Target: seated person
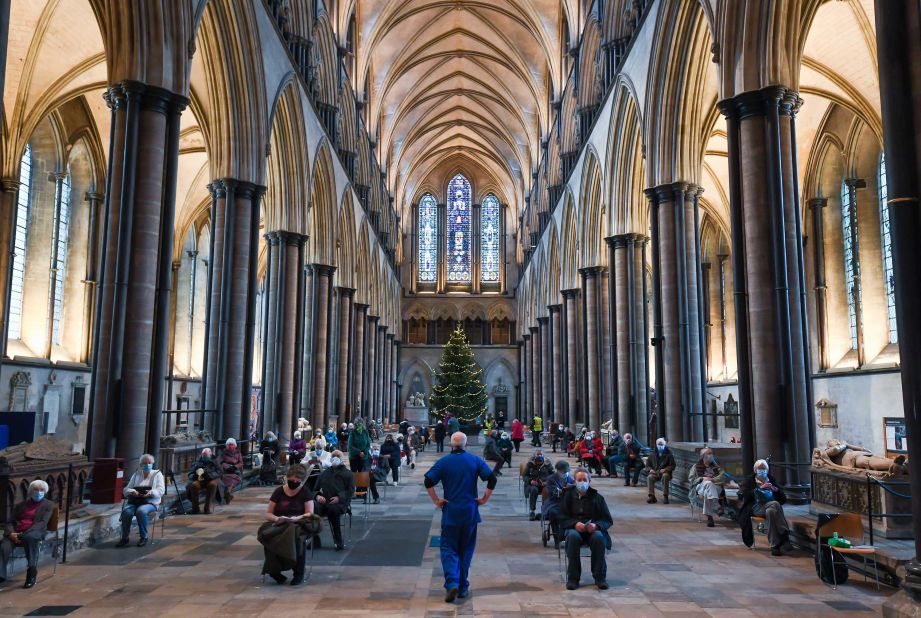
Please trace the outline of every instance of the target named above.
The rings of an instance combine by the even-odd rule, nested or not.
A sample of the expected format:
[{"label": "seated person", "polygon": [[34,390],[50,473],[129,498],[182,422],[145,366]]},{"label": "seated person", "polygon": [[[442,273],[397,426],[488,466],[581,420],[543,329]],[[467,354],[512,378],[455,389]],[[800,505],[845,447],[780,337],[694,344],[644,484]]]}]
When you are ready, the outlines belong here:
[{"label": "seated person", "polygon": [[557,424],[552,426],[551,433],[552,452],[557,452],[557,448],[560,444],[563,438],[565,431],[564,424]]},{"label": "seated person", "polygon": [[782,556],[782,548],[789,545],[789,535],[790,527],[785,517],[782,505],[786,502],[786,496],[779,484],[769,472],[769,466],[765,460],[761,459],[754,464],[754,474],[744,479],[740,484],[742,499],[739,515],[739,522],[742,529],[742,538],[746,546],[750,547],[754,544],[751,516],[762,517],[766,520],[768,540],[771,546],[771,555]]},{"label": "seated person", "polygon": [[312,491],[316,491],[316,484],[320,474],[324,470],[330,466],[331,454],[324,450],[318,450],[315,445],[314,450],[307,452],[307,459],[305,467],[307,471],[307,480],[306,484],[310,487]]},{"label": "seated person", "polygon": [[503,461],[511,468],[511,464],[513,444],[507,432],[502,432],[496,444]]},{"label": "seated person", "polygon": [[563,451],[567,453],[567,457],[571,455],[573,443],[575,442],[575,436],[571,428],[567,427],[564,432],[561,442],[561,447]]},{"label": "seated person", "polygon": [[703,506],[703,512],[707,517],[707,527],[715,527],[713,515],[722,515],[723,510],[719,503],[727,479],[724,472],[715,460],[712,449],[707,447],[701,450],[699,461],[690,469],[688,477],[689,490],[692,495],[696,494],[701,499]]},{"label": "seated person", "polygon": [[288,456],[290,464],[300,464],[306,455],[308,448],[308,443],[303,438],[302,431],[295,431],[293,435],[294,439],[288,444]]},{"label": "seated person", "polygon": [[486,436],[483,451],[483,459],[493,465],[494,473],[498,476],[502,475],[501,469],[505,462],[503,455],[499,452],[498,441],[498,431],[494,429]]},{"label": "seated person", "polygon": [[567,589],[572,590],[578,588],[581,576],[580,549],[581,545],[588,545],[591,549],[591,569],[595,584],[601,590],[607,589],[605,551],[611,547],[611,540],[608,531],[613,522],[605,500],[595,489],[590,487],[591,477],[590,472],[584,468],[578,468],[575,473],[575,486],[567,489],[563,492],[560,508],[560,526],[565,535],[565,549],[568,558]]},{"label": "seated person", "polygon": [[270,498],[265,515],[266,522],[259,527],[258,540],[263,545],[265,558],[262,573],[270,576],[279,584],[285,584],[286,578],[281,571],[293,570],[291,585],[303,584],[306,561],[306,541],[311,540],[318,530],[318,526],[314,522],[314,508],[313,495],[303,482],[306,477],[306,471],[303,466],[296,464],[290,467],[286,475],[286,483],[275,490]]},{"label": "seated person", "polygon": [[542,515],[544,519],[549,521],[554,538],[554,546],[558,549],[561,542],[561,536],[559,524],[559,511],[562,492],[574,483],[574,479],[569,474],[570,465],[566,460],[560,460],[555,465],[555,473],[546,480],[547,495],[542,504]]},{"label": "seated person", "polygon": [[415,468],[416,457],[417,449],[422,448],[422,444],[419,433],[416,432],[416,428],[411,424],[408,428],[406,438],[404,442],[404,452],[406,453],[407,461],[411,469]]},{"label": "seated person", "polygon": [[272,485],[276,484],[277,480],[277,468],[280,446],[277,437],[273,432],[269,431],[260,443],[260,453],[262,458],[259,475],[260,483]]},{"label": "seated person", "polygon": [[148,532],[147,527],[149,513],[156,512],[166,490],[164,477],[159,470],[154,470],[154,457],[149,454],[143,454],[140,459],[138,468],[131,477],[123,490],[123,495],[126,500],[121,513],[121,539],[115,546],[119,548],[128,546],[130,529],[132,519],[136,518],[138,526],[139,536],[138,547],[143,547],[148,542]]},{"label": "seated person", "polygon": [[401,451],[400,447],[396,441],[393,434],[388,434],[385,439],[380,451],[380,457],[384,459],[388,464],[393,478],[393,485],[397,487],[399,480],[399,472],[401,464]]},{"label": "seated person", "polygon": [[619,434],[617,430],[612,429],[611,432],[608,445],[605,452],[605,455],[602,459],[602,467],[608,471],[609,475],[613,478],[617,478],[617,464],[623,463],[619,453],[620,446],[623,442],[623,438]]},{"label": "seated person", "polygon": [[233,438],[228,438],[225,443],[225,447],[219,458],[219,462],[222,472],[222,481],[225,491],[225,499],[228,504],[233,498],[233,492],[242,486],[243,462],[242,454],[237,447],[237,441]]},{"label": "seated person", "polygon": [[593,432],[587,432],[581,440],[577,444],[578,459],[581,464],[590,470],[594,471],[596,474],[600,474],[600,460],[601,456],[600,449],[600,443],[596,446]]},{"label": "seated person", "polygon": [[630,433],[623,434],[623,441],[618,450],[618,454],[623,462],[624,466],[625,486],[631,485],[630,472],[632,468],[633,471],[632,486],[637,487],[639,475],[645,466],[641,454],[641,450],[639,444],[635,441]]},{"label": "seated person", "polygon": [[314,433],[313,437],[308,445],[312,448],[318,445],[325,451],[327,445],[326,440],[322,431],[319,427]]},{"label": "seated person", "polygon": [[23,547],[28,565],[25,582],[22,588],[29,589],[35,585],[37,577],[37,566],[40,544],[45,537],[47,528],[55,509],[54,501],[44,499],[49,489],[47,483],[41,480],[35,480],[30,483],[28,490],[28,499],[14,506],[11,520],[5,524],[3,538],[0,544],[0,582],[6,581],[7,567],[14,547],[19,546]]},{"label": "seated person", "polygon": [[212,452],[210,448],[205,448],[198,459],[192,465],[188,477],[187,493],[192,505],[192,514],[200,514],[199,496],[203,491],[205,495],[204,515],[211,514],[215,497],[222,493],[222,472],[212,457]]},{"label": "seated person", "polygon": [[390,471],[389,461],[381,457],[381,449],[379,443],[372,443],[371,448],[371,465],[369,477],[370,481],[370,490],[374,504],[380,504],[380,498],[377,486],[378,483],[386,483],[386,478]]},{"label": "seated person", "polygon": [[656,449],[648,456],[646,461],[648,496],[647,503],[656,503],[655,486],[657,481],[662,481],[663,502],[669,505],[669,497],[670,483],[676,462],[663,437],[656,439]]},{"label": "seated person", "polygon": [[326,447],[329,451],[338,447],[338,439],[337,434],[334,428],[331,425],[327,430],[325,437],[326,443]]},{"label": "seated person", "polygon": [[534,454],[525,467],[524,473],[525,493],[529,501],[529,518],[532,522],[538,518],[535,513],[536,509],[537,499],[541,494],[547,480],[553,473],[553,468],[549,460],[545,459],[541,449],[535,449]]},{"label": "seated person", "polygon": [[353,473],[343,464],[341,451],[337,450],[332,453],[331,466],[322,472],[318,480],[316,501],[318,505],[318,513],[329,520],[335,546],[337,551],[344,550],[341,528],[341,516],[348,512],[349,504],[355,490],[355,481]]}]

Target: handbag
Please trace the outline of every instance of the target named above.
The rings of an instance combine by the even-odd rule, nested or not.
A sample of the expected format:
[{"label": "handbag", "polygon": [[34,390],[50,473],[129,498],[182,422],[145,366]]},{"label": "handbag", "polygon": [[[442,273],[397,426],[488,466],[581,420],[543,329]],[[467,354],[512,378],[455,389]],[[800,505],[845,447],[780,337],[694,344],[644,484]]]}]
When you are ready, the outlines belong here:
[{"label": "handbag", "polygon": [[136,506],[146,505],[149,501],[149,493],[152,487],[146,486],[136,486],[138,487],[131,488],[143,495],[138,495],[128,496],[127,500],[129,505]]}]

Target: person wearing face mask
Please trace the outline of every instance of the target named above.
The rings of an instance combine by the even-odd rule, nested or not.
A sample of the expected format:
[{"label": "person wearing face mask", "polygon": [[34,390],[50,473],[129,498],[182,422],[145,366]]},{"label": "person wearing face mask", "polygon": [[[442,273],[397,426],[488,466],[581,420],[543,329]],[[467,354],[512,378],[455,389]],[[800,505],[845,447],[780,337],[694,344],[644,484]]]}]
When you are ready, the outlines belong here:
[{"label": "person wearing face mask", "polygon": [[568,559],[567,590],[575,590],[579,585],[581,577],[580,548],[584,544],[591,548],[591,569],[595,584],[601,590],[607,590],[605,549],[611,549],[612,543],[608,530],[613,523],[611,515],[605,500],[591,485],[591,474],[587,469],[579,467],[574,474],[575,485],[563,492],[560,507],[560,527],[564,532],[564,541]]},{"label": "person wearing face mask", "polygon": [[317,429],[314,433],[313,437],[309,443],[309,447],[312,448],[319,445],[321,449],[325,450],[327,445],[326,440],[321,429]]},{"label": "person wearing face mask", "polygon": [[565,431],[564,424],[557,424],[552,426],[551,431],[551,436],[552,452],[557,452],[557,448],[562,441]]},{"label": "person wearing face mask", "polygon": [[303,466],[296,464],[290,467],[286,475],[286,482],[275,490],[270,498],[265,514],[266,522],[260,526],[257,538],[263,546],[265,558],[262,573],[267,574],[279,584],[284,584],[287,580],[282,571],[293,570],[291,586],[303,584],[306,564],[306,542],[319,533],[319,521],[314,515],[314,505],[313,494],[303,481],[306,477],[306,471]]},{"label": "person wearing face mask", "polygon": [[393,485],[397,487],[399,480],[399,473],[401,462],[400,448],[394,438],[393,434],[388,434],[381,448],[380,455],[387,463],[391,472],[393,480]]},{"label": "person wearing face mask", "polygon": [[338,447],[338,437],[336,432],[334,428],[331,426],[329,426],[325,435],[326,445],[326,449],[330,451]]},{"label": "person wearing face mask", "polygon": [[364,471],[368,468],[370,460],[370,448],[371,440],[363,421],[359,417],[354,424],[354,429],[349,432],[347,443],[350,469],[354,472],[359,472]]},{"label": "person wearing face mask", "polygon": [[165,492],[165,480],[160,470],[154,470],[154,457],[149,454],[143,454],[140,459],[138,469],[131,477],[123,490],[123,495],[126,500],[122,509],[120,518],[121,526],[121,539],[115,546],[119,548],[129,545],[129,536],[132,519],[137,519],[139,535],[138,547],[142,547],[147,544],[148,538],[147,522],[149,514],[156,511]]},{"label": "person wearing face mask", "polygon": [[639,444],[635,441],[630,433],[623,434],[623,441],[618,450],[618,455],[623,463],[624,467],[624,472],[625,486],[629,486],[631,482],[630,474],[633,469],[633,474],[632,483],[633,487],[637,486],[640,473],[644,467]]},{"label": "person wearing face mask", "polygon": [[337,437],[337,445],[343,447],[347,447],[347,444],[349,432],[349,425],[346,423],[342,423],[339,430]]},{"label": "person wearing face mask", "polygon": [[[459,598],[465,598],[469,591],[468,574],[476,543],[477,526],[481,520],[478,508],[488,502],[497,483],[496,474],[483,459],[465,451],[467,436],[461,432],[455,432],[450,439],[452,449],[450,454],[441,458],[424,474],[424,485],[433,504],[442,510],[440,546],[440,555],[445,581],[445,602],[450,603]],[[482,497],[478,497],[477,479],[487,482],[487,487]],[[438,498],[435,488],[440,482],[444,497]]]},{"label": "person wearing face mask", "polygon": [[749,548],[754,544],[751,516],[762,517],[766,520],[768,538],[773,556],[782,556],[782,550],[789,545],[789,533],[790,527],[786,519],[782,506],[786,501],[785,493],[773,476],[769,474],[769,466],[765,460],[760,459],[754,463],[754,473],[740,483],[742,499],[738,519],[741,527],[743,543]]},{"label": "person wearing face mask", "polygon": [[[520,445],[524,440],[523,424],[516,417],[511,424],[511,440],[514,444],[515,452],[519,452]],[[507,435],[504,431],[503,435]]]},{"label": "person wearing face mask", "polygon": [[261,463],[259,473],[259,482],[263,485],[275,485],[277,482],[277,466],[280,447],[277,437],[273,432],[269,431],[260,442],[259,451],[261,455]]},{"label": "person wearing face mask", "polygon": [[7,568],[14,547],[19,546],[24,548],[28,565],[25,582],[23,588],[29,589],[35,585],[37,577],[37,566],[40,544],[47,532],[47,528],[55,509],[54,501],[46,499],[49,487],[44,481],[36,480],[30,483],[28,490],[28,499],[14,506],[11,520],[4,525],[4,536],[0,544],[0,583],[6,580]]},{"label": "person wearing face mask", "polygon": [[225,443],[225,447],[221,453],[219,460],[219,464],[222,471],[222,483],[225,489],[225,500],[229,504],[233,498],[233,493],[242,486],[243,460],[241,453],[234,438],[228,438]]},{"label": "person wearing face mask", "polygon": [[386,483],[386,478],[390,471],[389,462],[381,456],[381,446],[377,443],[372,443],[371,448],[371,465],[369,478],[370,486],[369,488],[372,496],[373,504],[380,504],[379,491],[377,487],[377,483]]},{"label": "person wearing face mask", "polygon": [[561,450],[566,453],[569,458],[572,454],[572,447],[575,442],[575,435],[571,428],[567,427],[564,429],[563,436],[561,440]]},{"label": "person wearing face mask", "polygon": [[726,475],[716,461],[712,449],[704,447],[701,451],[699,461],[690,469],[688,479],[690,492],[697,495],[702,501],[704,514],[707,518],[707,527],[715,527],[713,515],[722,515],[723,510],[719,503],[726,480]]},{"label": "person wearing face mask", "polygon": [[605,454],[602,458],[602,468],[607,471],[612,478],[617,478],[617,463],[623,463],[618,453],[623,439],[619,434],[617,430],[612,429],[610,435],[608,444],[605,450]]},{"label": "person wearing face mask", "polygon": [[211,514],[216,496],[219,502],[223,494],[222,473],[212,456],[211,448],[205,448],[198,459],[192,464],[188,477],[187,493],[192,505],[192,514],[200,514],[200,494],[205,493],[204,515]]},{"label": "person wearing face mask", "polygon": [[302,431],[294,431],[293,437],[295,438],[288,444],[288,460],[290,464],[299,464],[303,460],[307,453],[308,447],[308,443],[303,437]]},{"label": "person wearing face mask", "polygon": [[312,491],[316,491],[318,479],[323,470],[329,467],[331,458],[330,453],[315,446],[312,450],[308,451],[306,457],[306,463],[305,467],[307,471],[307,479],[306,484],[310,487]]},{"label": "person wearing face mask", "polygon": [[342,460],[342,452],[337,450],[332,453],[331,466],[322,472],[317,483],[317,494],[316,498],[319,514],[328,518],[337,552],[343,550],[344,546],[341,529],[341,516],[347,512],[351,498],[355,490],[355,481],[353,472],[346,468]]},{"label": "person wearing face mask", "polygon": [[512,449],[512,440],[509,439],[509,434],[503,431],[497,443],[497,446],[502,457],[507,466],[511,469]]},{"label": "person wearing face mask", "polygon": [[568,462],[560,459],[554,466],[555,471],[546,481],[547,495],[542,504],[542,516],[545,521],[549,521],[554,539],[554,546],[558,549],[562,539],[559,523],[560,505],[563,491],[575,482],[569,473],[570,467]]},{"label": "person wearing face mask", "polygon": [[536,449],[533,456],[526,465],[524,471],[525,493],[529,502],[529,520],[534,521],[537,519],[536,510],[537,499],[541,494],[548,478],[555,472],[549,460],[545,459],[541,449]]},{"label": "person wearing face mask", "polygon": [[667,447],[666,439],[660,437],[656,441],[656,448],[646,459],[648,498],[646,503],[656,503],[655,486],[658,481],[662,481],[663,502],[669,505],[669,495],[670,483],[676,462],[672,453]]},{"label": "person wearing face mask", "polygon": [[587,432],[577,444],[576,448],[579,461],[584,466],[596,474],[600,474],[600,462],[601,458],[600,447],[595,441],[593,432]]}]

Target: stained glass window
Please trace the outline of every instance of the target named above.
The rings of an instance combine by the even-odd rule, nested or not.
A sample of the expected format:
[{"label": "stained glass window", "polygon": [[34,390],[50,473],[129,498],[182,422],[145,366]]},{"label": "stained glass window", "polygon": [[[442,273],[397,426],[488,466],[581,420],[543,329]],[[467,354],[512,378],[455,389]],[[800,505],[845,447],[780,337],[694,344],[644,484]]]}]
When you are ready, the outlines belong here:
[{"label": "stained glass window", "polygon": [[485,283],[495,283],[499,282],[500,252],[500,205],[496,195],[488,194],[483,201],[481,215],[481,281]]},{"label": "stained glass window", "polygon": [[420,282],[436,282],[437,278],[438,251],[437,246],[437,207],[434,197],[430,194],[426,194],[420,201],[418,211],[418,254],[418,261],[419,265],[418,278]]},{"label": "stained glass window", "polygon": [[856,307],[860,297],[859,276],[859,261],[857,227],[857,215],[851,192],[846,182],[843,181],[841,187],[841,212],[842,222],[845,287],[847,296],[850,336],[852,349],[857,349],[858,345]]},{"label": "stained glass window", "polygon": [[20,176],[15,231],[10,303],[9,328],[8,338],[13,339],[21,339],[21,325],[24,285],[25,264],[28,235],[32,165],[32,157],[31,146],[27,145],[21,159]]},{"label": "stained glass window", "polygon": [[71,191],[71,177],[69,171],[60,184],[60,191],[52,234],[53,259],[52,264],[52,278],[49,295],[49,308],[52,313],[52,344],[61,345],[61,326],[63,314],[64,294],[64,284],[68,249]]},{"label": "stained glass window", "polygon": [[458,174],[448,183],[447,200],[447,279],[448,283],[469,283],[471,279],[471,194],[471,187],[469,182],[462,174]]},{"label": "stained glass window", "polygon": [[878,185],[881,231],[881,250],[883,262],[883,273],[887,302],[889,343],[898,343],[895,299],[892,248],[888,204],[887,206],[888,193],[885,158],[884,154],[880,156]]}]

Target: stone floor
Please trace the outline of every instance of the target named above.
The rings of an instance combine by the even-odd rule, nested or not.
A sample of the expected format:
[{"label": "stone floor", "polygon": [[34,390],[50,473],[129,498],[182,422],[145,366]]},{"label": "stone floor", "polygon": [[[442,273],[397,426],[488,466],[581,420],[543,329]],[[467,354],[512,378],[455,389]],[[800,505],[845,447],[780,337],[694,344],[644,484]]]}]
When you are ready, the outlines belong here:
[{"label": "stone floor", "polygon": [[564,590],[555,549],[541,547],[539,523],[527,521],[525,505],[519,491],[517,468],[531,448],[522,447],[483,513],[472,571],[472,596],[452,606],[443,602],[442,577],[436,541],[439,520],[422,486],[422,475],[436,455],[430,451],[420,455],[416,471],[406,471],[399,487],[389,487],[383,504],[372,506],[365,522],[363,507],[357,507],[347,551],[332,552],[328,531],[324,529],[324,549],[317,550],[308,584],[298,588],[261,581],[262,551],[255,536],[270,489],[249,488],[212,516],[176,516],[167,521],[165,539],[145,548],[115,549],[111,543],[74,553],[52,578],[50,566],[41,568],[37,587],[22,591],[20,575],[0,589],[0,615],[138,616],[299,616],[315,611],[345,615],[406,616],[664,616],[866,616],[877,612],[891,590],[880,592],[852,573],[851,582],[835,591],[817,580],[811,555],[798,553],[780,558],[771,557],[762,535],[754,552],[742,546],[738,528],[728,524],[710,530],[690,518],[687,504],[646,505],[644,488],[625,488],[619,480],[596,479],[595,485],[606,496],[614,516],[614,548],[608,557],[609,590],[601,592],[591,585],[587,562],[583,566],[583,587],[573,592]]}]

